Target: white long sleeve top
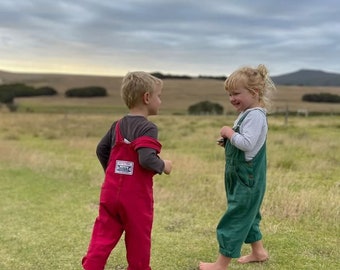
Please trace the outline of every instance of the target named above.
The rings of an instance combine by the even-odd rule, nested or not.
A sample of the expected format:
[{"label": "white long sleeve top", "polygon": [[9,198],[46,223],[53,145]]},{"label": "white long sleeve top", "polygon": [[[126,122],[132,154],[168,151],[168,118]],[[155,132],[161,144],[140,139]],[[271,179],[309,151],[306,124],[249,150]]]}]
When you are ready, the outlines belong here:
[{"label": "white long sleeve top", "polygon": [[240,113],[238,117],[233,124],[235,128],[239,120],[245,113],[249,112],[241,124],[239,128],[239,132],[235,132],[231,138],[231,144],[245,152],[245,159],[248,161],[252,160],[256,155],[263,145],[265,141],[267,136],[268,126],[266,116],[266,109],[259,107],[255,107],[257,108],[252,108]]}]

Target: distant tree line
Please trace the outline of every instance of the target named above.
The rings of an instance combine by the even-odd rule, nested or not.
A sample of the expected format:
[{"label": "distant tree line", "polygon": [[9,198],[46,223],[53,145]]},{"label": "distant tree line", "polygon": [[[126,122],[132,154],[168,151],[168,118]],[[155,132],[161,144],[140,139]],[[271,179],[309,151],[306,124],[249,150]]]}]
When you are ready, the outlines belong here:
[{"label": "distant tree line", "polygon": [[317,102],[334,103],[340,103],[340,96],[335,94],[327,93],[321,93],[317,94],[307,94],[303,95],[302,99],[303,101],[312,102]]},{"label": "distant tree line", "polygon": [[[188,80],[193,79],[193,77],[186,75],[179,75],[167,74],[163,74],[160,72],[154,72],[150,74],[160,79],[183,79]],[[226,80],[227,77],[225,76],[211,76],[199,75],[198,78],[205,79],[223,80]],[[196,76],[195,78],[197,78]]]},{"label": "distant tree line", "polygon": [[0,85],[0,93],[1,101],[2,103],[4,99],[7,102],[11,102],[16,97],[26,97],[33,96],[52,95],[56,95],[57,91],[54,89],[50,87],[46,87],[34,88],[34,87],[19,83],[14,83],[16,84],[8,84]]},{"label": "distant tree line", "polygon": [[227,76],[213,76],[199,75],[198,78],[205,79],[209,79],[220,80],[225,81],[227,78]]},{"label": "distant tree line", "polygon": [[37,88],[20,83],[16,83],[12,84],[6,84],[0,85],[0,106],[2,102],[4,104],[9,108],[10,111],[15,111],[16,107],[14,103],[14,99],[17,97],[22,97],[43,96],[49,96],[56,95],[57,91],[55,89],[46,86]]},{"label": "distant tree line", "polygon": [[[14,103],[14,99],[17,97],[26,97],[47,96],[51,96],[59,94],[54,88],[47,86],[37,88],[20,83],[15,83],[13,84],[6,84],[0,85],[0,105],[5,104],[11,111],[15,111],[17,107]],[[107,96],[107,92],[105,88],[96,86],[89,86],[91,87],[74,88],[70,89],[65,92],[65,97],[92,97]]]},{"label": "distant tree line", "polygon": [[73,88],[66,91],[65,94],[66,97],[94,97],[107,96],[107,92],[105,88],[96,86],[91,86],[89,87]]},{"label": "distant tree line", "polygon": [[150,74],[160,79],[184,79],[188,80],[192,79],[192,77],[187,75],[177,75],[163,74],[159,72],[155,72]]}]

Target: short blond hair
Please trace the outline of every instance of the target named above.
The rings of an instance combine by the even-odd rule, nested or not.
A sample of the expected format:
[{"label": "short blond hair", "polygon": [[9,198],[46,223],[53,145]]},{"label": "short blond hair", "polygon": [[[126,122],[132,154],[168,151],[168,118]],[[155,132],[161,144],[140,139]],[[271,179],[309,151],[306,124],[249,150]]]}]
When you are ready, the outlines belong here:
[{"label": "short blond hair", "polygon": [[141,71],[137,71],[133,72],[130,72],[126,74],[122,81],[121,88],[121,96],[126,105],[130,109],[134,107],[141,102],[145,93],[148,92],[152,94],[156,87],[157,86],[163,87],[163,81],[158,78],[148,73]]},{"label": "short blond hair", "polygon": [[269,76],[269,72],[265,65],[261,64],[256,68],[248,67],[242,67],[233,72],[226,80],[224,84],[225,90],[229,92],[235,89],[241,85],[248,90],[252,92],[258,91],[259,97],[260,102],[263,107],[270,110],[271,104],[271,98],[272,94],[277,90],[273,82]]}]

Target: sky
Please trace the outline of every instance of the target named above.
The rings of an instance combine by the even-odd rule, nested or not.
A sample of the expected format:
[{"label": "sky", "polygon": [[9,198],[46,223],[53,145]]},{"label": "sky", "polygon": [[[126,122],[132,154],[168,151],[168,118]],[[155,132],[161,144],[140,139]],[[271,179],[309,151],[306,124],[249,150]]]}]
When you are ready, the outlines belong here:
[{"label": "sky", "polygon": [[272,75],[281,75],[303,69],[309,69],[340,73],[340,1],[336,0],[255,0],[124,0],[120,1],[110,0],[0,0],[0,70],[13,72],[64,73],[117,76],[123,75],[130,71],[141,70],[148,72],[160,72],[165,74],[199,76],[227,76],[237,68],[247,65],[255,67],[259,64],[265,64]]}]

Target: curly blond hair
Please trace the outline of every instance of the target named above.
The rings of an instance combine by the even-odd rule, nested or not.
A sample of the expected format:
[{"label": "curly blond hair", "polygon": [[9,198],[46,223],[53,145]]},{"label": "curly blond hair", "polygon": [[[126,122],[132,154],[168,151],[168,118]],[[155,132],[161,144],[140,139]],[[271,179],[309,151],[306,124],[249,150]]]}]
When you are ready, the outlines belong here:
[{"label": "curly blond hair", "polygon": [[147,92],[152,94],[158,84],[161,88],[163,86],[163,82],[159,79],[148,73],[141,71],[133,71],[135,72],[130,72],[126,74],[122,81],[121,88],[121,96],[123,100],[129,109],[133,108],[140,103],[143,99],[143,95]]},{"label": "curly blond hair", "polygon": [[251,92],[258,92],[259,96],[259,100],[262,107],[267,108],[265,109],[270,110],[271,104],[271,100],[272,94],[277,90],[273,82],[269,76],[269,72],[265,65],[261,64],[257,68],[247,67],[242,67],[233,72],[226,80],[224,84],[225,90],[229,92],[235,89],[240,86],[244,87]]}]

